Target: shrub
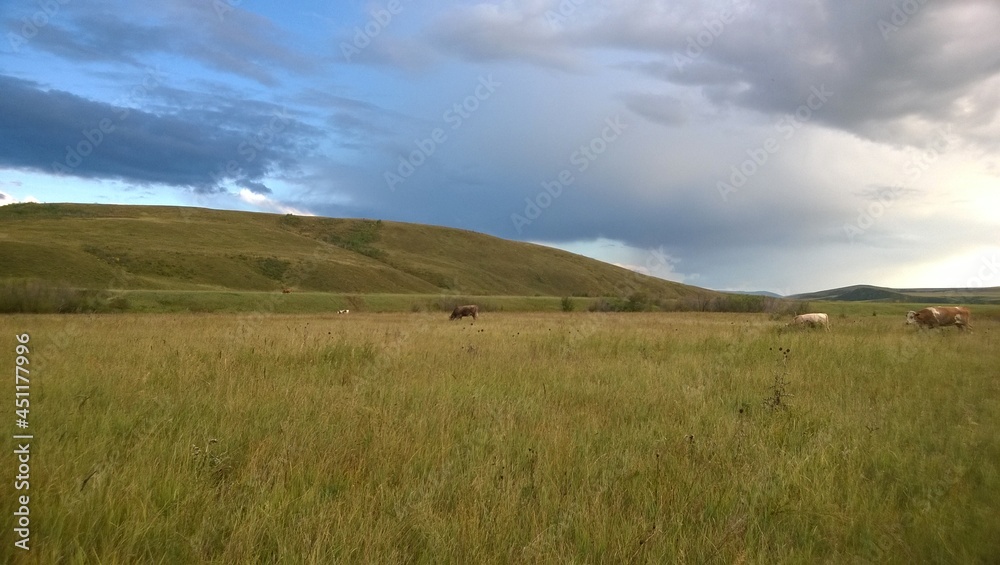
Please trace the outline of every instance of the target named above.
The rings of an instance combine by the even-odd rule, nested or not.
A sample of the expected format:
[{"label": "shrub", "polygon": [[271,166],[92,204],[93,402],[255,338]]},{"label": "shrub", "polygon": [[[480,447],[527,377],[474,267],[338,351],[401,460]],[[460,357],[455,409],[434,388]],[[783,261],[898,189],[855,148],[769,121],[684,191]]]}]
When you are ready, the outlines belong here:
[{"label": "shrub", "polygon": [[256,261],[257,270],[263,275],[273,280],[281,280],[291,265],[290,261],[281,260],[275,257],[268,257],[266,258],[258,258]]},{"label": "shrub", "polygon": [[792,315],[796,315],[809,312],[811,307],[809,302],[796,300],[755,295],[738,295],[734,294],[715,297],[700,296],[683,298],[674,306],[677,311],[720,312],[755,313],[769,313],[772,319],[778,319]]},{"label": "shrub", "polygon": [[0,284],[0,313],[67,313],[120,311],[128,309],[129,304],[126,298],[119,296],[112,298],[108,292],[76,289],[63,285],[55,285],[35,280],[9,280]]},{"label": "shrub", "polygon": [[383,224],[381,220],[372,221],[368,220],[360,220],[353,223],[346,234],[334,233],[326,235],[326,241],[343,248],[369,257],[378,260],[387,260],[387,255],[384,251],[373,246],[373,244],[379,241],[380,233]]},{"label": "shrub", "polygon": [[299,227],[302,223],[302,219],[294,214],[286,214],[279,219],[280,224],[291,227]]}]

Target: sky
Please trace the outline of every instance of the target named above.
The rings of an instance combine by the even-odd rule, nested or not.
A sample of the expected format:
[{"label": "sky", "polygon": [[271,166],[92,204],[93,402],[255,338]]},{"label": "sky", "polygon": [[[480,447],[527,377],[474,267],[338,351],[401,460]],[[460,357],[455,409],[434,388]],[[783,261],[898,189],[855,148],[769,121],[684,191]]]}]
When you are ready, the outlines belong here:
[{"label": "sky", "polygon": [[448,226],[557,247],[674,281],[712,289],[793,294],[858,284],[903,287],[1000,287],[1000,3],[995,0],[674,0],[341,1],[167,0],[149,6],[116,0],[0,0],[0,205],[26,201],[168,205],[403,221]]}]

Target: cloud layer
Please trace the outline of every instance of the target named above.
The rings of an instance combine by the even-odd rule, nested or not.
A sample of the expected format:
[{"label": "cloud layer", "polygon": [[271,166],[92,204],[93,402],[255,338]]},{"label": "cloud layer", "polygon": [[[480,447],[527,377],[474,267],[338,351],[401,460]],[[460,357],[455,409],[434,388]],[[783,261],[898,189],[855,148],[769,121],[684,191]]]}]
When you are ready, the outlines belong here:
[{"label": "cloud layer", "polygon": [[[973,264],[997,245],[998,219],[982,211],[998,203],[1000,119],[1000,5],[986,0],[868,2],[861,5],[825,0],[794,4],[775,0],[662,1],[544,0],[424,4],[401,1],[297,10],[280,5],[169,1],[153,12],[117,2],[66,3],[39,17],[39,5],[21,6],[0,21],[6,42],[0,85],[0,170],[89,180],[106,180],[167,190],[201,204],[227,206],[234,201],[264,210],[373,217],[448,225],[571,248],[612,262],[640,265],[655,252],[672,258],[663,275],[714,288],[795,292],[859,283],[921,286],[921,280],[971,280],[955,261]],[[8,199],[23,198],[31,190],[7,187]],[[81,182],[79,200],[92,199]]]}]

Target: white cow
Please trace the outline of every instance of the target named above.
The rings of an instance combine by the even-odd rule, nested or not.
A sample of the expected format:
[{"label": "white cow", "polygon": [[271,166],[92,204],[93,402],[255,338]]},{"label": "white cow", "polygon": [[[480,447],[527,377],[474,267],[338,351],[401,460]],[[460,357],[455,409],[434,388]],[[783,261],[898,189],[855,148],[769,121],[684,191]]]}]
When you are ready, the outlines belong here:
[{"label": "white cow", "polygon": [[824,313],[809,313],[796,316],[789,325],[794,326],[823,327],[828,331],[830,327],[828,314]]},{"label": "white cow", "polygon": [[350,310],[348,309],[344,309],[342,310],[338,310],[338,314],[349,314]]}]

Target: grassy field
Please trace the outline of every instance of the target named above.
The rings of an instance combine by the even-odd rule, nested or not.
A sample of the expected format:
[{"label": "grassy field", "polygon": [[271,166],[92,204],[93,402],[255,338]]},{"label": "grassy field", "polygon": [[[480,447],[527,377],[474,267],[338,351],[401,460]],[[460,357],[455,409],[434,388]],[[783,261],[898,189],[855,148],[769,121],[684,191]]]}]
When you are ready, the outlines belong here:
[{"label": "grassy field", "polygon": [[[0,361],[13,371],[16,334],[30,333],[31,551],[26,553],[13,546],[16,459],[9,446],[3,459],[1,562],[68,563],[511,563],[996,563],[1000,558],[1000,320],[974,317],[975,332],[919,331],[902,325],[902,316],[831,310],[832,331],[787,331],[763,314],[701,314],[489,313],[476,322],[450,322],[440,313],[317,315],[174,314],[170,315],[14,315],[0,317]],[[9,407],[15,391],[10,378],[1,396]],[[7,445],[17,431],[9,408]]]}]

